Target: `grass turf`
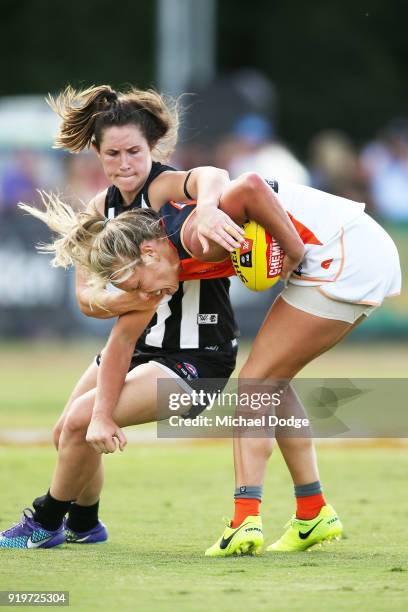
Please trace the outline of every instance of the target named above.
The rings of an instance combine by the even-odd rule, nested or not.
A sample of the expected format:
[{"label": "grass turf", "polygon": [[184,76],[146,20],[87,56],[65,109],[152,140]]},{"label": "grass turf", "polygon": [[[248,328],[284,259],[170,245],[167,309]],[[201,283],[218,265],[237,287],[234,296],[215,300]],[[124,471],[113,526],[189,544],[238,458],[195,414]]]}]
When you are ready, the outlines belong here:
[{"label": "grass turf", "polygon": [[[106,457],[107,475],[101,515],[109,527],[110,539],[106,544],[90,546],[67,545],[60,549],[29,551],[0,551],[0,590],[69,590],[71,607],[76,610],[115,609],[152,611],[177,610],[304,610],[306,605],[315,610],[405,610],[408,595],[407,526],[408,501],[405,494],[408,459],[405,450],[396,448],[321,448],[319,452],[322,478],[329,500],[334,503],[344,522],[347,538],[341,542],[308,552],[293,554],[265,554],[258,558],[207,559],[202,556],[205,550],[222,532],[221,516],[231,511],[232,469],[229,442],[214,444],[168,445],[128,447],[125,453]],[[0,447],[0,488],[2,495],[0,530],[17,520],[20,509],[47,488],[55,456],[49,447]],[[275,453],[265,488],[263,511],[266,542],[271,542],[281,534],[282,526],[293,510],[291,483],[280,456]]]},{"label": "grass turf", "polygon": [[[105,545],[76,547],[71,545],[55,551],[0,551],[0,589],[69,589],[73,609],[93,610],[102,605],[106,610],[206,610],[210,607],[219,610],[303,610],[307,604],[317,610],[368,609],[375,610],[406,610],[408,574],[406,476],[408,459],[403,448],[321,448],[319,452],[322,477],[329,500],[334,503],[345,524],[348,539],[310,553],[267,555],[258,558],[204,559],[203,552],[222,532],[221,515],[230,513],[233,483],[230,442],[216,444],[170,445],[128,447],[125,453],[107,457],[107,480],[102,506],[102,517],[109,526],[111,540]],[[0,345],[0,429],[51,428],[77,379],[99,347],[95,344],[41,342],[32,345],[11,343]],[[2,493],[0,509],[0,530],[17,521],[20,509],[48,487],[55,456],[51,448],[0,446],[0,485]],[[305,369],[304,375],[322,377],[405,376],[408,348],[402,345],[364,345],[345,344],[321,357]],[[278,537],[293,508],[291,484],[280,457],[276,453],[265,490],[263,512],[267,544]],[[240,363],[245,357],[245,347],[240,352]]]}]

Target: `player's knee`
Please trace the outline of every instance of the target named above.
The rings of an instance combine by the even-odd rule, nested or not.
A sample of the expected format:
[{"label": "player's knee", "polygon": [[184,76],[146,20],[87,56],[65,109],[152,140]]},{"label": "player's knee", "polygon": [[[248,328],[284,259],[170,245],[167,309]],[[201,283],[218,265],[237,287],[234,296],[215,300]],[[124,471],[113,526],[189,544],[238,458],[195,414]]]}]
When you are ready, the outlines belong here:
[{"label": "player's knee", "polygon": [[288,379],[265,372],[255,370],[250,364],[245,364],[238,377],[238,385],[240,397],[240,401],[238,407],[241,413],[246,413],[260,417],[271,415],[276,413],[280,408],[290,381]]},{"label": "player's knee", "polygon": [[268,460],[272,454],[274,442],[272,438],[273,437],[269,437],[265,436],[265,437],[257,439],[257,443],[259,446],[258,452],[260,457],[265,460]]},{"label": "player's knee", "polygon": [[292,452],[297,454],[302,453],[309,453],[314,447],[313,439],[311,435],[306,435],[306,430],[300,435],[303,437],[295,437],[291,435],[287,435],[279,436],[277,435],[280,449],[288,453]]},{"label": "player's knee", "polygon": [[86,406],[81,398],[79,398],[73,402],[70,409],[67,414],[62,429],[65,435],[73,436],[74,435],[85,436],[89,423],[89,418],[85,418],[89,411],[86,410]]},{"label": "player's knee", "polygon": [[71,438],[78,435],[85,435],[83,427],[79,418],[74,414],[68,414],[63,426],[62,432],[60,433],[64,435],[64,440]]},{"label": "player's knee", "polygon": [[60,437],[62,432],[62,428],[63,426],[58,422],[54,427],[52,431],[52,437],[53,443],[56,449],[57,450],[58,450]]},{"label": "player's knee", "polygon": [[265,452],[265,456],[268,460],[271,456],[273,451],[274,442],[273,439],[269,438],[266,438],[266,442],[264,452]]}]

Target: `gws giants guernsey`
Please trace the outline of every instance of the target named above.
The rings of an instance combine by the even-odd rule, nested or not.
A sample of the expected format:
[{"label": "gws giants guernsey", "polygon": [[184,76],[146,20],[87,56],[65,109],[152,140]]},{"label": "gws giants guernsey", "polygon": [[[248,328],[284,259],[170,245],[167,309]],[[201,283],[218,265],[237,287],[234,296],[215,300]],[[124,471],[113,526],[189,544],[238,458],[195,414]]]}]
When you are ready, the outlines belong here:
[{"label": "gws giants guernsey", "polygon": [[[199,275],[185,282],[180,282],[178,291],[172,296],[167,296],[163,299],[150,323],[136,344],[136,348],[142,351],[157,349],[172,351],[183,349],[195,349],[220,345],[230,342],[238,336],[238,331],[229,297],[229,286],[228,273],[222,278],[211,278],[202,280]],[[148,189],[153,180],[163,172],[175,169],[154,161],[146,183],[129,206],[123,206],[123,200],[118,189],[113,186],[108,188],[105,204],[105,216],[109,218],[115,217],[125,210],[150,207],[148,196]],[[162,219],[166,216],[169,206],[175,213],[180,211],[168,203],[162,209]],[[178,224],[180,228],[184,217],[178,217]],[[186,259],[191,258],[186,252]]]},{"label": "gws giants guernsey", "polygon": [[364,213],[364,204],[326,193],[306,186],[266,179],[267,182],[277,195],[283,207],[287,212],[305,247],[305,253],[302,263],[290,278],[290,283],[307,286],[333,285],[341,277],[345,263],[345,257],[350,257],[350,253],[345,253],[344,242],[345,233]]}]

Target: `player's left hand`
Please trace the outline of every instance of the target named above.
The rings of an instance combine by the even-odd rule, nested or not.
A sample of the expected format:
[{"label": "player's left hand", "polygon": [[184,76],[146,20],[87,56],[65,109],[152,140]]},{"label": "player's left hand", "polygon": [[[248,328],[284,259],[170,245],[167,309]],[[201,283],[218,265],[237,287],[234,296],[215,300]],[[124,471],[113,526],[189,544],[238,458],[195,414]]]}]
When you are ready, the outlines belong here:
[{"label": "player's left hand", "polygon": [[203,205],[197,207],[196,211],[197,235],[203,249],[204,254],[209,251],[209,240],[213,241],[221,246],[230,253],[236,248],[238,248],[243,241],[244,230],[231,219],[226,213],[212,205]]},{"label": "player's left hand", "polygon": [[99,454],[103,454],[114,453],[118,448],[123,451],[127,441],[125,436],[122,431],[112,419],[108,417],[97,416],[92,418],[87,431],[86,438],[87,443]]}]

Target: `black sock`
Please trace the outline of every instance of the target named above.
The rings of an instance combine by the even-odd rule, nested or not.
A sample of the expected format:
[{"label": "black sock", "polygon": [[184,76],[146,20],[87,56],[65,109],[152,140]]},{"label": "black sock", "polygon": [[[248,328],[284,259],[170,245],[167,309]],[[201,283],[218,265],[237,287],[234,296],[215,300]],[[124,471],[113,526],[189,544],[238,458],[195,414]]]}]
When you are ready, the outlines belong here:
[{"label": "black sock", "polygon": [[46,495],[36,498],[33,503],[34,513],[34,520],[47,530],[50,531],[54,531],[59,528],[62,523],[64,517],[72,503],[71,501],[60,501],[51,497],[49,490]]},{"label": "black sock", "polygon": [[75,503],[72,503],[70,507],[66,526],[76,532],[85,532],[96,526],[98,522],[98,518],[99,500],[93,506],[82,506]]}]

